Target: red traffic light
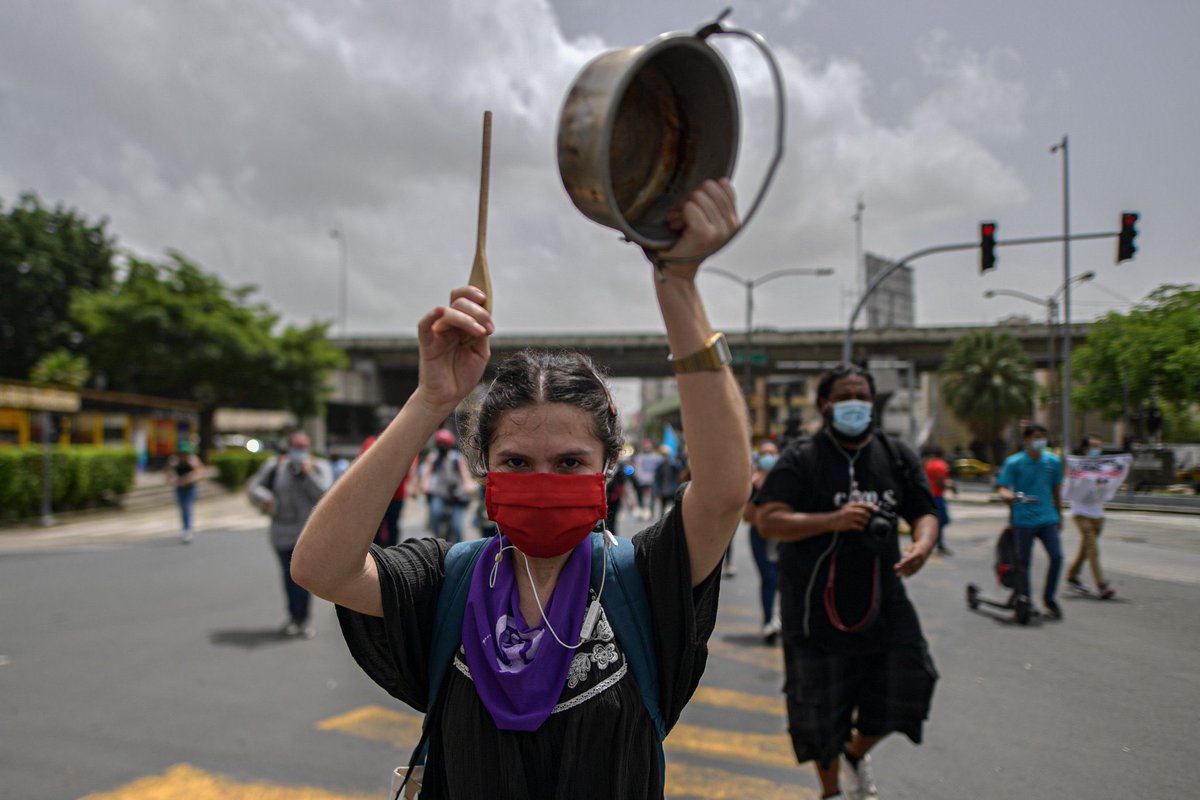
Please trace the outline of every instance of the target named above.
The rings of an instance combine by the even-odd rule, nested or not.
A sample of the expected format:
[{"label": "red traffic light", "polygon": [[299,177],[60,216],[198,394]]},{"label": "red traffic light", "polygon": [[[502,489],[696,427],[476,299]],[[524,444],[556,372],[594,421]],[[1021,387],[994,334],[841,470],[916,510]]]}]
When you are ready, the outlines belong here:
[{"label": "red traffic light", "polygon": [[993,221],[980,222],[980,239],[981,255],[980,270],[981,274],[995,268],[995,235],[997,224]]}]

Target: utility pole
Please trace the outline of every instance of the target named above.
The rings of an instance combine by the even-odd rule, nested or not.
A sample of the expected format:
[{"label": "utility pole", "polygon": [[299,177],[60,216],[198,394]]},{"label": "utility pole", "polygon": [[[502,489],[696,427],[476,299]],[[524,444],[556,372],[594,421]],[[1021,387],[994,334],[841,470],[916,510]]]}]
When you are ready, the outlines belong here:
[{"label": "utility pole", "polygon": [[1064,134],[1060,142],[1050,148],[1051,155],[1060,151],[1062,155],[1063,243],[1063,308],[1062,381],[1061,417],[1062,421],[1062,439],[1060,443],[1066,452],[1067,443],[1073,438],[1071,401],[1072,389],[1071,339],[1070,213],[1069,208],[1069,163],[1068,136]]}]

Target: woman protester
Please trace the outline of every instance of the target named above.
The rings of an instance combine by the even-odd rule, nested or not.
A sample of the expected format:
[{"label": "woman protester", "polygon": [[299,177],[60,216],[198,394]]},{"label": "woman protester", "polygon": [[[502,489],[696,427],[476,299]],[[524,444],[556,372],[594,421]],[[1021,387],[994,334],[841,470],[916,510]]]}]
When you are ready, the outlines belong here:
[{"label": "woman protester", "polygon": [[[605,475],[617,466],[623,438],[611,394],[588,358],[576,353],[521,352],[498,365],[492,385],[465,426],[460,440],[476,472],[485,477],[488,514],[500,532],[485,541],[472,569],[460,628],[452,629],[453,659],[441,674],[430,651],[439,644],[439,598],[454,590],[446,573],[469,542],[454,545],[429,537],[382,550],[370,544],[394,486],[423,443],[478,385],[490,357],[489,338],[495,329],[481,290],[469,286],[453,290],[450,305],[435,308],[419,322],[419,386],[375,444],[320,503],[300,540],[292,567],[296,580],[335,604],[351,652],[367,673],[397,698],[430,716],[421,798],[662,797],[661,737],[676,720],[700,680],[716,615],[721,560],[750,488],[749,436],[743,401],[705,312],[694,280],[702,257],[727,241],[738,227],[732,187],[726,181],[705,183],[667,217],[681,239],[657,258],[654,285],[675,367],[693,477],[668,515],[628,541],[592,531],[605,517]],[[629,631],[613,597],[644,593],[644,610],[630,615],[643,634]],[[616,569],[624,547],[636,569]],[[657,666],[647,672],[643,656]]]}]

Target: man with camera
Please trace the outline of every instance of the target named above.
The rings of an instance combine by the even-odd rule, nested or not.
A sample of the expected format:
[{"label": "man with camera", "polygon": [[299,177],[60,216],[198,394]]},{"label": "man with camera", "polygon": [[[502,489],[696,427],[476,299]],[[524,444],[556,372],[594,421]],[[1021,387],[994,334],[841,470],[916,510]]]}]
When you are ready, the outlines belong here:
[{"label": "man with camera", "polygon": [[[887,735],[898,730],[919,745],[937,677],[917,616],[901,580],[916,573],[927,561],[938,534],[936,508],[917,456],[904,444],[886,436],[872,424],[876,385],[870,373],[856,365],[842,365],[822,377],[817,390],[817,405],[826,422],[819,433],[787,447],[759,490],[756,523],[763,538],[780,541],[779,574],[789,729],[798,762],[814,761],[824,797],[876,798],[867,752]],[[897,519],[904,518],[912,528],[912,541],[901,554]],[[839,773],[843,760],[849,789],[842,795]]]},{"label": "man with camera", "polygon": [[292,554],[299,536],[316,504],[333,483],[332,468],[327,460],[312,457],[309,437],[301,430],[290,435],[288,452],[267,461],[249,481],[250,500],[270,518],[270,540],[280,562],[289,618],[282,630],[284,636],[312,638],[314,631],[309,620],[311,594],[292,580],[290,570]]}]

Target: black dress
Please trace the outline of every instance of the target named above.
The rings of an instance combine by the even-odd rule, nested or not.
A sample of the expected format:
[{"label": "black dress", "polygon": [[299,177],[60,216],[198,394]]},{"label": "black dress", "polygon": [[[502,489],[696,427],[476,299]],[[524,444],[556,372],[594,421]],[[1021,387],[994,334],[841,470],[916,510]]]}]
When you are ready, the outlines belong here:
[{"label": "black dress", "polygon": [[[460,650],[444,677],[438,726],[431,733],[422,794],[423,800],[495,798],[530,800],[567,798],[642,799],[662,797],[656,735],[631,671],[607,621],[603,617],[591,639],[578,648],[557,706],[537,732],[499,731],[477,694]],[[385,549],[371,547],[380,575],[384,618],[371,617],[338,606],[342,631],[353,656],[368,675],[393,696],[422,712],[428,705],[428,659],[438,594],[443,578],[446,541],[422,538]],[[698,685],[707,660],[707,641],[715,625],[719,587],[718,569],[692,590],[689,557],[682,524],[681,507],[678,503],[665,518],[633,538],[637,567],[642,577],[653,617],[661,706],[669,730]]]}]

